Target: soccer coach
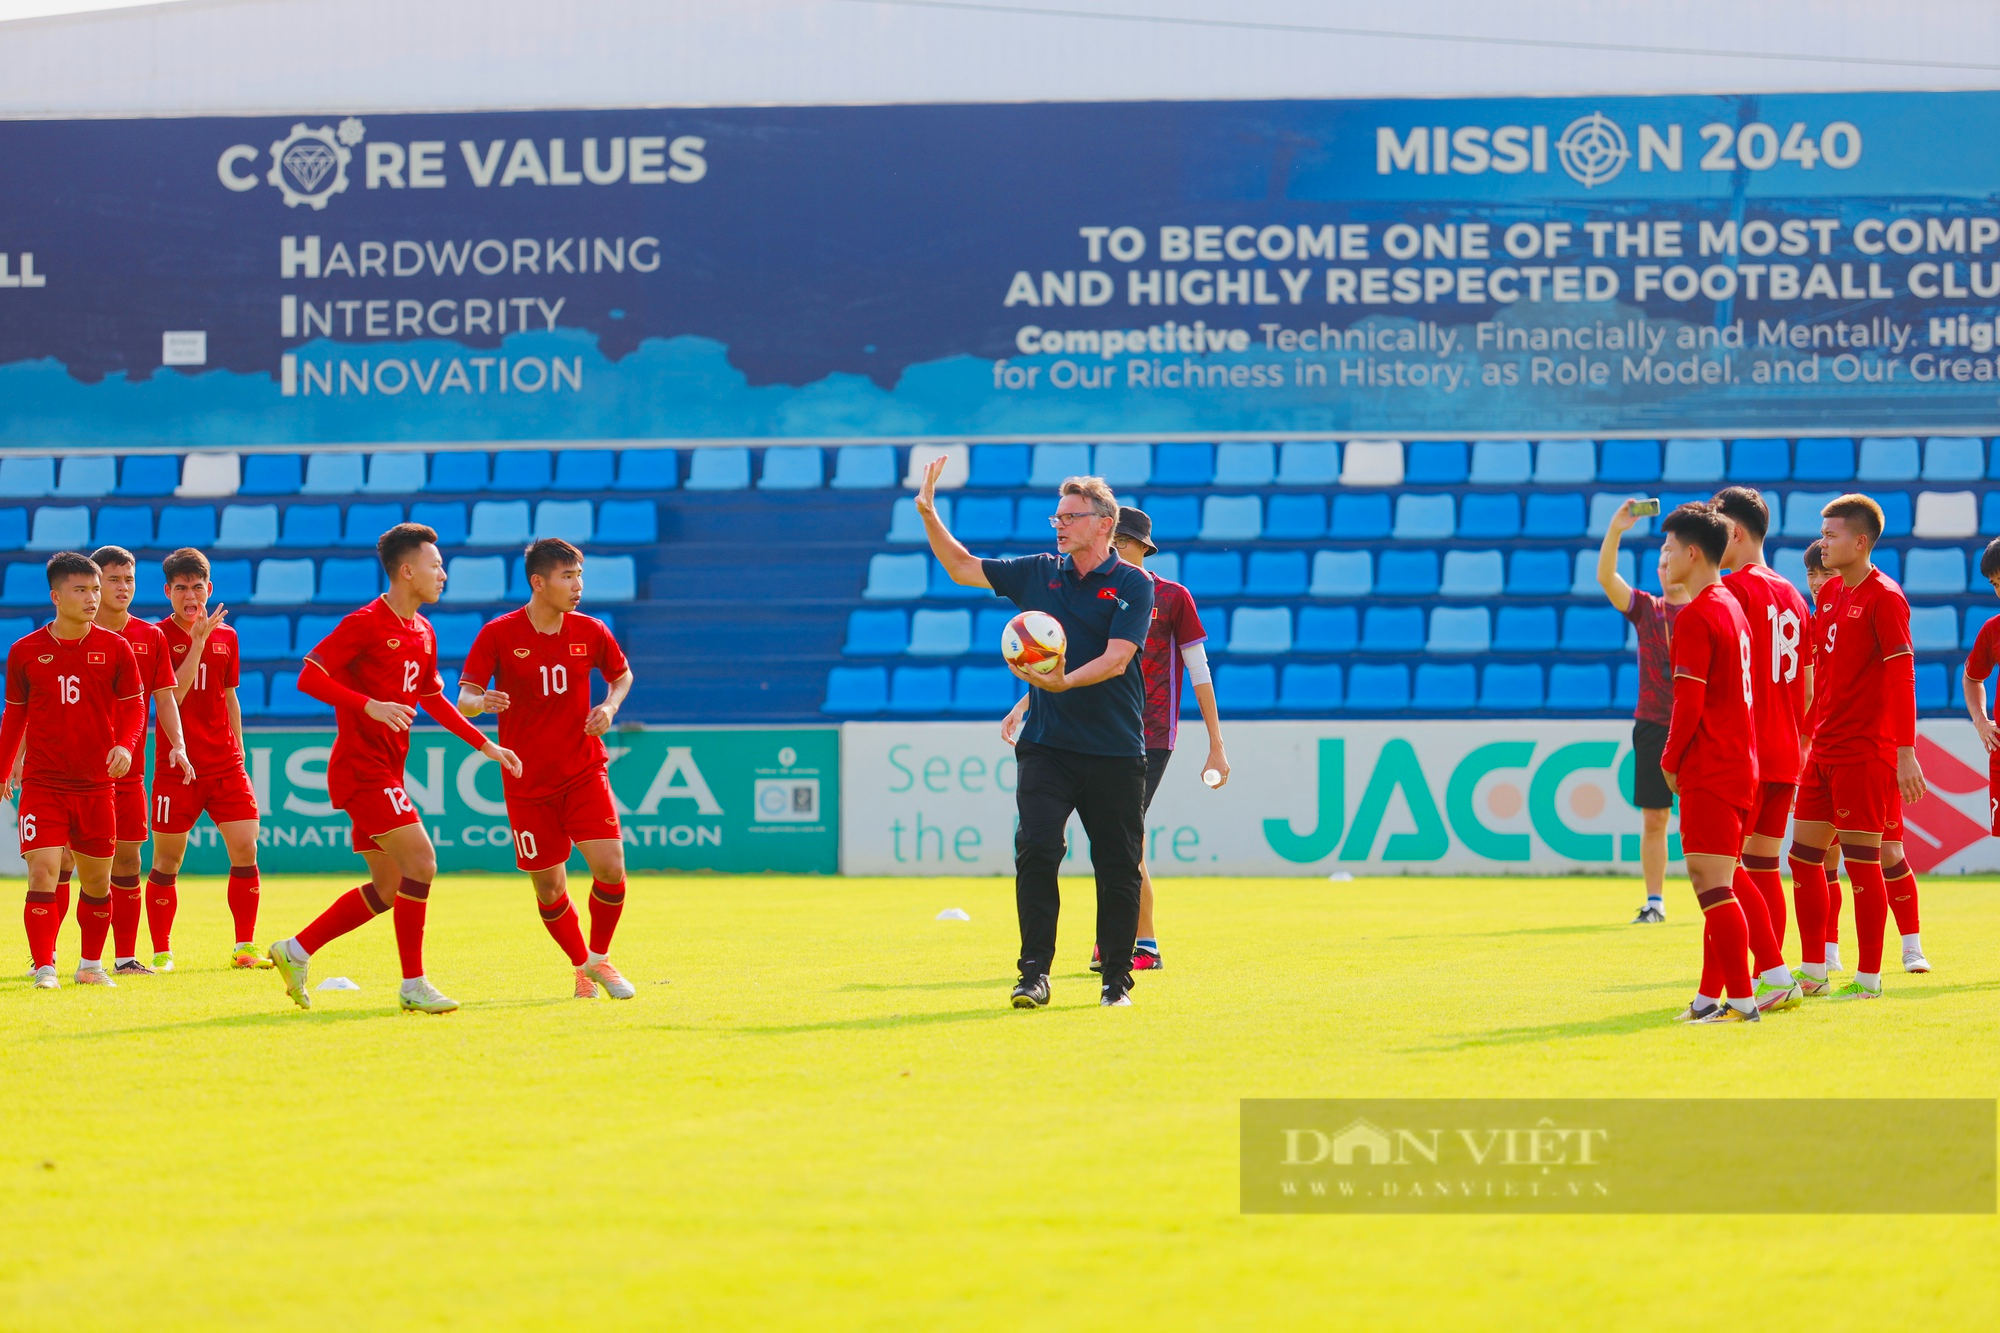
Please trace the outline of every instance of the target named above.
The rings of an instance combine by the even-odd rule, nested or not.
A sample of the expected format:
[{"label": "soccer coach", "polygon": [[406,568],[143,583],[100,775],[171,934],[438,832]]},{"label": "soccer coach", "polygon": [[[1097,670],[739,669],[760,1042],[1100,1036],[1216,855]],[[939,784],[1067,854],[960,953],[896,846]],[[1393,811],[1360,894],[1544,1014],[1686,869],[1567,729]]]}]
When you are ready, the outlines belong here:
[{"label": "soccer coach", "polygon": [[1130,1005],[1131,967],[1140,897],[1146,767],[1143,721],[1144,687],[1140,653],[1148,633],[1153,604],[1152,580],[1111,548],[1119,504],[1101,477],[1074,477],[1063,482],[1052,523],[1058,553],[985,560],[973,556],[946,528],[935,509],[935,484],[947,460],[941,456],[929,462],[916,500],[933,552],[957,585],[990,588],[1024,611],[1043,611],[1059,620],[1068,641],[1065,656],[1047,676],[1009,667],[1036,691],[1017,744],[1016,896],[1021,939],[1020,978],[1011,995],[1016,1009],[1047,1005],[1059,913],[1058,871],[1065,852],[1065,825],[1074,810],[1089,840],[1098,896],[1097,938],[1103,960],[1101,1005]]}]

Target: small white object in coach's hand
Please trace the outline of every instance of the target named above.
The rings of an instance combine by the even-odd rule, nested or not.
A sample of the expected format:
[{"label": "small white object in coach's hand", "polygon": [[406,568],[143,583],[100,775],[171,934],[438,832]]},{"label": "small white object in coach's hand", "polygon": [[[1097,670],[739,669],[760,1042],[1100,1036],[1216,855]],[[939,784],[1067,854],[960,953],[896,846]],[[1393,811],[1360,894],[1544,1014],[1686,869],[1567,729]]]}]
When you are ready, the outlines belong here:
[{"label": "small white object in coach's hand", "polygon": [[1219,770],[1211,768],[1203,771],[1202,779],[1207,786],[1211,788],[1219,787],[1223,779]]},{"label": "small white object in coach's hand", "polygon": [[939,921],[971,921],[970,915],[962,908],[949,908],[940,912],[935,919]]},{"label": "small white object in coach's hand", "polygon": [[335,976],[324,979],[315,989],[321,991],[358,991],[362,988],[350,979],[343,976]]}]

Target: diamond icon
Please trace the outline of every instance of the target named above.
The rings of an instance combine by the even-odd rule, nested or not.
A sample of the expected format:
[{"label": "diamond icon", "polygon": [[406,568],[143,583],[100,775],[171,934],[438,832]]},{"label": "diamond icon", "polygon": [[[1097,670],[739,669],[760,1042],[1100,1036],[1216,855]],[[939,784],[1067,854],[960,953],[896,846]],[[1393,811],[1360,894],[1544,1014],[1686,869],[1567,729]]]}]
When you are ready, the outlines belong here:
[{"label": "diamond icon", "polygon": [[313,192],[337,163],[332,147],[318,140],[306,139],[293,144],[283,155],[282,164],[307,193]]}]

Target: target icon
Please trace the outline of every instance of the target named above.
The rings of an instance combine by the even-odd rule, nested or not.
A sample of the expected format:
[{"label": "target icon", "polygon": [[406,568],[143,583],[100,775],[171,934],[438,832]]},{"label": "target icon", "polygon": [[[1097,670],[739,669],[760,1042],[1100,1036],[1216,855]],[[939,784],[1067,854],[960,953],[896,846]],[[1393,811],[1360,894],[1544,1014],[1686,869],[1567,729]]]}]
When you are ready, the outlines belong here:
[{"label": "target icon", "polygon": [[1556,143],[1557,154],[1566,172],[1587,189],[1609,181],[1617,176],[1631,155],[1623,132],[1599,111],[1571,122]]}]

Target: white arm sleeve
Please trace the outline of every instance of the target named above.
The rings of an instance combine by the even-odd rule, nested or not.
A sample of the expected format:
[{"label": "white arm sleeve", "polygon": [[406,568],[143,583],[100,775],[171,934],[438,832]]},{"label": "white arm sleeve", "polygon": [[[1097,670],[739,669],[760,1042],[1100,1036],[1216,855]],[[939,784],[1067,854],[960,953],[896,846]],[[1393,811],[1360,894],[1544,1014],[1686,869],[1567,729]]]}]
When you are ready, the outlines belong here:
[{"label": "white arm sleeve", "polygon": [[1182,647],[1181,652],[1188,674],[1190,683],[1197,686],[1211,683],[1211,675],[1204,644],[1196,643]]}]

